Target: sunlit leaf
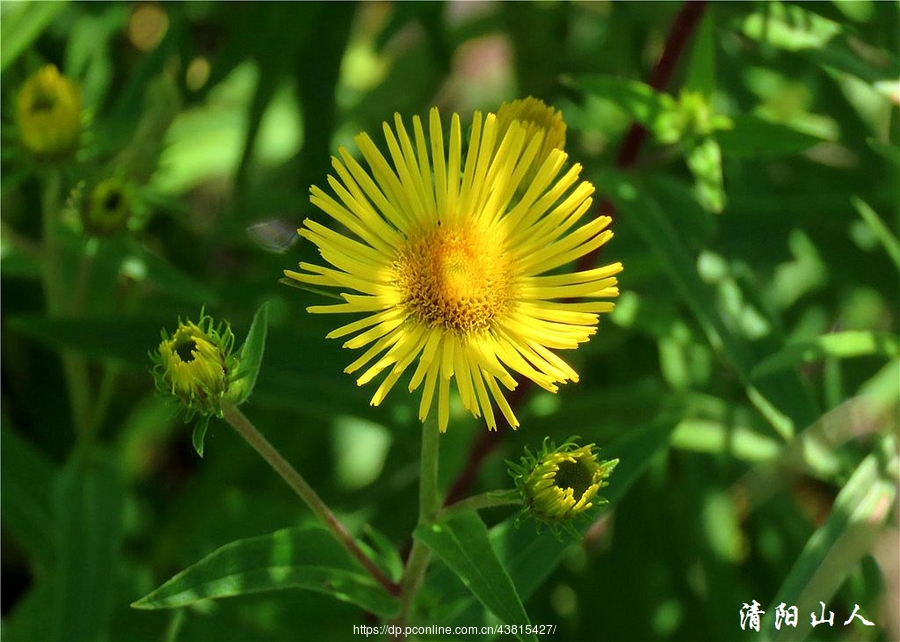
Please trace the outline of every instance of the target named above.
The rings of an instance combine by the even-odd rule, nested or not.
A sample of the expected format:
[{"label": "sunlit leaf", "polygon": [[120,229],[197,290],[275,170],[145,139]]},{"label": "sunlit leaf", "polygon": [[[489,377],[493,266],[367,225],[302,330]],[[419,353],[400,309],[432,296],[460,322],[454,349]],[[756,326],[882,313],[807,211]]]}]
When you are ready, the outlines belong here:
[{"label": "sunlit leaf", "polygon": [[755,378],[760,378],[775,372],[793,367],[800,364],[819,361],[829,357],[841,359],[873,355],[888,357],[896,356],[900,350],[900,342],[893,334],[862,331],[845,331],[823,335],[815,339],[786,345],[782,351],[766,358],[754,367],[751,374]]},{"label": "sunlit leaf", "polygon": [[[770,605],[769,610],[772,614],[781,602],[797,606],[800,613],[814,612],[820,601],[828,602],[847,576],[858,564],[862,556],[870,552],[884,529],[885,520],[889,518],[897,491],[896,471],[898,464],[897,441],[895,435],[885,435],[880,441],[877,450],[865,458],[856,469],[837,497],[826,522],[812,535]],[[789,639],[795,634],[787,626],[776,632],[773,626],[766,629],[766,639],[781,640]]]},{"label": "sunlit leaf", "polygon": [[583,75],[568,81],[577,89],[589,95],[612,101],[629,114],[632,118],[652,131],[663,143],[674,143],[681,134],[681,119],[678,113],[676,101],[668,94],[656,90],[644,83],[614,76],[592,75]]},{"label": "sunlit leaf", "polygon": [[841,31],[840,25],[798,5],[788,5],[776,1],[761,5],[759,10],[745,18],[741,26],[743,33],[749,37],[789,51],[796,51],[812,48],[820,48]]},{"label": "sunlit leaf", "polygon": [[49,25],[66,6],[66,2],[21,2],[19,3],[6,3],[3,9],[0,34],[0,69],[4,70],[17,59],[26,49]]},{"label": "sunlit leaf", "polygon": [[[486,527],[476,513],[464,513],[430,524],[420,524],[415,531],[413,536],[424,542],[460,579],[476,598],[505,623],[520,625],[530,622],[514,585],[492,547]],[[535,635],[517,634],[518,639],[537,640]]]},{"label": "sunlit leaf", "polygon": [[399,603],[368,575],[333,538],[329,532],[319,527],[300,527],[280,530],[268,535],[239,540],[223,546],[177,575],[149,594],[132,604],[135,609],[160,609],[179,608],[205,600],[283,589],[303,589],[323,593],[386,617],[391,617],[397,613]]}]

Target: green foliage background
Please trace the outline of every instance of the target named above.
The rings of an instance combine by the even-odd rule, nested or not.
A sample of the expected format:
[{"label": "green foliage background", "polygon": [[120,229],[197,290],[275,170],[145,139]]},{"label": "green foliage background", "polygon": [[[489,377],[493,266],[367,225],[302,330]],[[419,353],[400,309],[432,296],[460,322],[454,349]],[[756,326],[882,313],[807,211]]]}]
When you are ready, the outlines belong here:
[{"label": "green foliage background", "polygon": [[[366,538],[394,570],[416,524],[419,439],[415,398],[398,388],[380,408],[367,405],[372,392],[342,373],[348,354],[324,336],[335,321],[303,311],[322,297],[278,284],[281,271],[316,255],[293,231],[306,216],[324,220],[308,203],[309,184],[324,185],[332,151],[362,130],[378,138],[381,121],[425,113],[432,104],[469,118],[473,109],[494,110],[505,100],[533,94],[561,109],[569,125],[567,151],[616,209],[614,238],[600,260],[624,262],[619,306],[588,345],[567,356],[583,378],[555,395],[531,393],[519,410],[521,430],[506,431],[474,481],[473,491],[511,487],[503,460],[518,458],[524,446],[577,434],[622,461],[606,490],[611,503],[577,543],[513,526],[509,509],[484,511],[491,542],[533,624],[556,624],[556,640],[777,639],[772,623],[779,602],[802,606],[790,639],[898,640],[897,432],[900,371],[898,356],[898,10],[896,2],[716,3],[706,6],[664,96],[646,84],[681,7],[680,3],[83,3],[3,2],[0,29],[2,79],[2,636],[9,640],[65,639],[158,640],[352,640],[352,625],[377,622],[354,604],[298,587],[198,602],[182,609],[137,610],[129,605],[227,543],[312,523],[312,516],[225,423],[212,420],[202,461],[193,451],[190,430],[154,395],[147,354],[180,316],[197,319],[201,306],[244,336],[259,305],[268,300],[269,333],[257,385],[245,411],[356,533],[375,528]],[[47,258],[40,217],[49,171],[30,162],[20,148],[13,116],[18,86],[46,61],[81,83],[87,124],[78,157],[59,171],[66,209],[55,255],[75,303],[49,315],[41,286]],[[476,602],[457,576],[488,568],[478,523],[464,516],[443,534],[418,533],[445,553],[430,569],[412,623],[445,625],[495,623],[475,582]],[[94,240],[82,232],[76,213],[92,185],[118,171],[135,184],[134,216],[126,233]],[[442,441],[440,484],[449,487],[485,428],[459,409]],[[72,419],[62,356],[80,363],[91,412],[80,430]],[[633,121],[650,131],[636,164],[626,169],[615,159]],[[761,633],[740,630],[740,607],[754,599],[766,610]],[[296,552],[326,553],[302,528],[284,536]],[[820,599],[835,613],[835,627],[809,626]],[[501,596],[487,606],[513,624],[518,607]],[[843,625],[855,605],[877,626]]]}]

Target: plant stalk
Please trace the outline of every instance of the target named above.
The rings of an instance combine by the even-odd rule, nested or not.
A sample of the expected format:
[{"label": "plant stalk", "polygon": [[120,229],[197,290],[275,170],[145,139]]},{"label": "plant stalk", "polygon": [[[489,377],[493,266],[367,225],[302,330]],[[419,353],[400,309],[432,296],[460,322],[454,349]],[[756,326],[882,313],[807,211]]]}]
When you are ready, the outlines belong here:
[{"label": "plant stalk", "polygon": [[[438,489],[438,473],[440,434],[438,427],[438,409],[434,403],[427,417],[423,424],[420,469],[419,516],[418,522],[420,526],[432,523],[437,516],[441,505],[441,500]],[[422,584],[431,556],[431,550],[421,541],[414,539],[401,582],[401,610],[396,622],[401,628],[406,625],[415,598]]]},{"label": "plant stalk", "polygon": [[389,579],[375,563],[363,553],[352,536],[314,490],[255,427],[249,419],[234,405],[227,404],[222,407],[224,418],[262,457],[283,479],[307,505],[331,532],[338,542],[392,595],[399,595],[400,587]]},{"label": "plant stalk", "polygon": [[[59,205],[61,189],[61,175],[57,169],[47,172],[42,193],[43,281],[48,313],[51,318],[58,318],[69,312],[66,308],[67,287],[64,282],[64,272],[62,262],[62,249],[58,243],[59,225]],[[60,354],[64,376],[66,383],[73,425],[79,441],[83,442],[90,441],[91,436],[88,432],[88,421],[91,403],[91,393],[86,360],[69,349],[62,348]]]}]

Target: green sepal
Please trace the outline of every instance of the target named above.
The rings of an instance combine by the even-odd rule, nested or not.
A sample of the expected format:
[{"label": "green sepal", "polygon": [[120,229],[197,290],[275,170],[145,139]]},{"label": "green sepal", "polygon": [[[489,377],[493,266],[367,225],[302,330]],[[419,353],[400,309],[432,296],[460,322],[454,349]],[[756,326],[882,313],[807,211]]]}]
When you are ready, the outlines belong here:
[{"label": "green sepal", "polygon": [[200,457],[203,458],[204,448],[204,440],[210,421],[211,415],[201,415],[193,429],[192,436],[192,441],[194,448]]},{"label": "green sepal", "polygon": [[263,357],[267,332],[268,316],[268,302],[261,304],[255,315],[239,355],[237,370],[226,396],[237,405],[244,403],[249,397],[255,385]]}]

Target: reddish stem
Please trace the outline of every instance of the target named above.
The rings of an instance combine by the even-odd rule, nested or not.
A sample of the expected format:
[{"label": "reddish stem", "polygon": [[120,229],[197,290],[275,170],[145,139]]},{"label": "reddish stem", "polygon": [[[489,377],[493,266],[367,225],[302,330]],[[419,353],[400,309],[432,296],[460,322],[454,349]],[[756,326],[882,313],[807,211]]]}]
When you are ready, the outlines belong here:
[{"label": "reddish stem", "polygon": [[[661,55],[651,73],[648,84],[656,90],[664,90],[670,82],[678,63],[706,8],[707,0],[689,0],[682,5],[672,24]],[[465,465],[455,479],[445,499],[445,505],[450,505],[464,498],[488,455],[496,448],[501,438],[501,432],[481,432],[472,445]],[[622,140],[615,164],[620,169],[627,169],[634,166],[647,135],[647,130],[638,123],[633,123]],[[522,380],[508,399],[514,409],[520,406],[532,385],[529,379]],[[580,258],[577,267],[579,271],[590,269],[596,262],[600,248]],[[598,215],[615,216],[615,205],[604,199],[599,206]]]}]

